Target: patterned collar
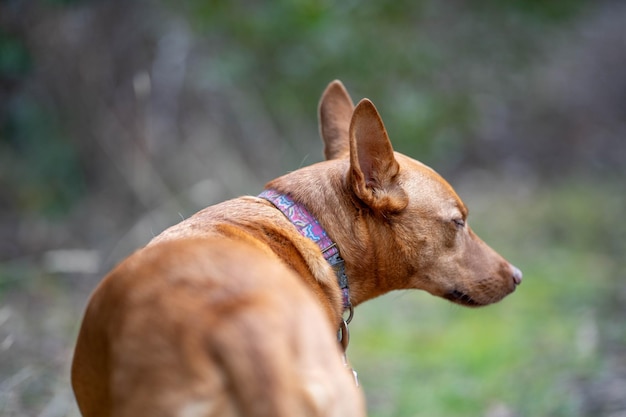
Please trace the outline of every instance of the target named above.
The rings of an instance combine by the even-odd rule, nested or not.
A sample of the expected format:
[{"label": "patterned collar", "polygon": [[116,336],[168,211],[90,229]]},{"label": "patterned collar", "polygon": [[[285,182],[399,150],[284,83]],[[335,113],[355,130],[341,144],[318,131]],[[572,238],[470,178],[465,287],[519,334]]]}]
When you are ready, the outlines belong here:
[{"label": "patterned collar", "polygon": [[349,323],[353,315],[353,309],[350,300],[348,278],[345,272],[345,262],[341,257],[337,245],[329,238],[324,229],[311,213],[302,205],[294,201],[289,195],[280,193],[271,189],[266,189],[258,197],[267,200],[282,212],[292,223],[297,228],[301,235],[310,239],[318,245],[324,257],[333,268],[337,276],[338,282],[342,292],[344,310],[348,311],[349,316],[346,320],[346,324]]}]

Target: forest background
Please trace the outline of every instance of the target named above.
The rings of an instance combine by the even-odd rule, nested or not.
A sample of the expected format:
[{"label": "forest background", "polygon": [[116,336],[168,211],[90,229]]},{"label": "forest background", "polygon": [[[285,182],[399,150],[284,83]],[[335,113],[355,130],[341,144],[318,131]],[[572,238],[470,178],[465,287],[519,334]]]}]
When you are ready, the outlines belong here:
[{"label": "forest background", "polygon": [[471,225],[484,239],[524,271],[524,281],[517,292],[498,305],[476,310],[461,308],[418,291],[393,293],[357,308],[348,356],[359,373],[371,416],[484,416],[488,417],[583,416],[626,417],[626,196],[626,3],[618,1],[542,0],[287,1],[187,1],[7,0],[0,3],[0,416],[78,416],[69,384],[69,365],[78,326],[89,295],[107,270],[166,227],[208,205],[243,194],[258,194],[265,182],[285,172],[321,160],[321,143],[317,135],[316,108],[320,94],[330,80],[341,78],[356,101],[367,95],[378,106],[395,148],[435,168],[450,181],[471,209]]}]

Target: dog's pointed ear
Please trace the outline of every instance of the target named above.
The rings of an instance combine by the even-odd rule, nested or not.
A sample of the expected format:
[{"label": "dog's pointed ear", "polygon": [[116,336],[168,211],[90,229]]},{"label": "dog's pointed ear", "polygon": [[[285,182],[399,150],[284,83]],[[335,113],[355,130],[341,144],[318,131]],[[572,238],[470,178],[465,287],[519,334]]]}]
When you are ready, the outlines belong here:
[{"label": "dog's pointed ear", "polygon": [[354,110],[349,129],[350,147],[350,182],[353,190],[359,199],[374,210],[382,212],[399,212],[408,205],[408,196],[396,179],[401,168],[395,158],[393,149],[382,120],[373,103],[367,99],[363,99]]},{"label": "dog's pointed ear", "polygon": [[318,109],[320,134],[324,143],[324,155],[327,160],[334,159],[347,155],[349,151],[349,139],[348,134],[351,117],[354,109],[354,105],[347,91],[340,80],[335,80],[329,84],[322,95]]}]

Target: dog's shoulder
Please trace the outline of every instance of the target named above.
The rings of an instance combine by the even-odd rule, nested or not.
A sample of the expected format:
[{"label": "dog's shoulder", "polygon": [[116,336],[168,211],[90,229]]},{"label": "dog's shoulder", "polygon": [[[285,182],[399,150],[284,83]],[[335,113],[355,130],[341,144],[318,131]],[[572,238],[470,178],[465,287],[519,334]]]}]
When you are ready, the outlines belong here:
[{"label": "dog's shoulder", "polygon": [[281,225],[286,222],[284,216],[265,200],[250,196],[243,196],[206,207],[190,217],[168,228],[151,240],[148,246],[167,241],[217,235],[232,234],[240,236],[244,234],[255,234],[255,229],[259,229],[266,225]]}]

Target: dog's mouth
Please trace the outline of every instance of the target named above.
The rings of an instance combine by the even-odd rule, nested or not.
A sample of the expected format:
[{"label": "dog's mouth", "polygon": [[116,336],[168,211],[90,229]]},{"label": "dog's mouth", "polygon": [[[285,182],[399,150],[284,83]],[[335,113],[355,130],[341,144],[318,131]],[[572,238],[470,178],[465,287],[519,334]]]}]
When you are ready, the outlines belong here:
[{"label": "dog's mouth", "polygon": [[475,300],[468,294],[464,292],[457,290],[453,290],[444,295],[444,298],[455,303],[465,306],[472,307],[478,307],[484,305]]}]

